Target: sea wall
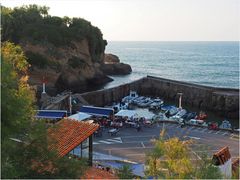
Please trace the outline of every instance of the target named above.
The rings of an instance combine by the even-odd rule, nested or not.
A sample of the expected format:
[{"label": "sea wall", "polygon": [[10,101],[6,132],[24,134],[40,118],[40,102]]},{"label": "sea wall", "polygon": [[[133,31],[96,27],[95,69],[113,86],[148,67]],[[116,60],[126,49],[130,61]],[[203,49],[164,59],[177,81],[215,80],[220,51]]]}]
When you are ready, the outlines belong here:
[{"label": "sea wall", "polygon": [[166,100],[172,100],[177,101],[178,97],[177,93],[183,93],[182,103],[188,105],[198,108],[202,110],[208,110],[216,113],[221,116],[229,118],[239,118],[239,89],[217,88],[199,85],[177,81],[161,78],[148,76],[133,82],[112,88],[95,91],[82,94],[82,97],[86,100],[91,104],[97,106],[101,106],[108,105],[114,102],[120,101],[122,97],[128,95],[130,90],[136,90],[140,95],[144,95],[156,97],[160,97]]}]

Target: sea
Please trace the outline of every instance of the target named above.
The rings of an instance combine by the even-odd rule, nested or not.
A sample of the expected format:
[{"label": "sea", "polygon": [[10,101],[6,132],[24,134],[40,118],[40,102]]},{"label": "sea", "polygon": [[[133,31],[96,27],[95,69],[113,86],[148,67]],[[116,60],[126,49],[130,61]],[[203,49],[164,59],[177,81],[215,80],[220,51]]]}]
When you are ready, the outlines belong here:
[{"label": "sea", "polygon": [[[115,80],[103,86],[105,88],[109,88],[130,82],[139,79],[148,75],[197,84],[208,86],[239,89],[239,42],[182,42],[138,42],[110,41],[107,46],[105,52],[114,54],[118,56],[121,62],[130,64],[132,68],[132,73],[124,76],[110,76]],[[225,119],[211,112],[207,112],[208,116],[207,122],[213,121],[220,123]],[[238,119],[228,119],[234,127],[239,127],[239,123]],[[199,110],[189,106],[184,106],[189,111],[198,112]],[[178,102],[169,102],[163,101],[167,104],[173,104],[177,105]],[[144,114],[152,114],[148,110],[144,110]]]},{"label": "sea", "polygon": [[208,86],[230,88],[239,88],[239,41],[229,42],[187,42],[146,42],[114,41],[109,41],[107,46],[105,52],[114,54],[118,56],[121,62],[130,64],[132,68],[132,72],[130,75],[120,76],[110,76],[115,80],[107,84],[104,88],[112,87],[139,79],[148,75],[170,79],[193,83]]}]

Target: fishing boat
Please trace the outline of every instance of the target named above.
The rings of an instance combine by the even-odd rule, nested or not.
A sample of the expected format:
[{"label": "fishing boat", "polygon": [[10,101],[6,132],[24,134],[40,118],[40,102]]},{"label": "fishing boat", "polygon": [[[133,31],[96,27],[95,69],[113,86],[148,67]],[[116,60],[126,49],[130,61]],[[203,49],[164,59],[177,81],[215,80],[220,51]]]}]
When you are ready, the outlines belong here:
[{"label": "fishing boat", "polygon": [[186,113],[186,114],[181,117],[186,120],[195,119],[197,115],[197,113],[195,112],[190,112]]}]

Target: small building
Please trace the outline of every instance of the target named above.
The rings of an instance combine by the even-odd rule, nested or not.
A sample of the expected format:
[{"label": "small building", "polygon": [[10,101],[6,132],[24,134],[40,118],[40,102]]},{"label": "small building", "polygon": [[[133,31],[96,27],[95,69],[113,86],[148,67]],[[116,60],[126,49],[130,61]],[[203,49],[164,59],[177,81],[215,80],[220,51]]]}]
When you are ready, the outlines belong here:
[{"label": "small building", "polygon": [[92,159],[93,149],[92,136],[95,131],[99,129],[99,125],[94,123],[90,123],[74,120],[67,119],[63,119],[57,123],[52,127],[48,128],[48,140],[49,142],[53,142],[55,143],[50,143],[49,148],[49,150],[53,150],[57,151],[59,157],[61,157],[72,154],[73,156],[75,155],[74,150],[76,148],[80,150],[78,157],[84,157],[88,158],[89,164],[90,165],[92,165]]}]

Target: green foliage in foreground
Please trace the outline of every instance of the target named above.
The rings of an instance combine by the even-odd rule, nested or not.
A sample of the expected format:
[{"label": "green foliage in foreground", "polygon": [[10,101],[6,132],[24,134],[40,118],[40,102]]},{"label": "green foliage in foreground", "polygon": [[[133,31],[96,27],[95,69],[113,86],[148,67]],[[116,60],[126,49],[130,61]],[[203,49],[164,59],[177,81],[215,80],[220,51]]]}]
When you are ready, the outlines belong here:
[{"label": "green foliage in foreground", "polygon": [[161,134],[159,139],[155,141],[155,146],[153,150],[147,154],[147,159],[146,163],[147,169],[145,173],[148,176],[152,176],[156,178],[179,179],[219,179],[223,178],[222,174],[218,168],[212,165],[211,161],[208,159],[206,155],[201,155],[201,159],[193,162],[191,160],[190,150],[187,145],[193,143],[190,141],[181,141],[177,138],[172,138],[165,140],[164,137],[164,129]]},{"label": "green foliage in foreground", "polygon": [[[34,95],[27,83],[27,70],[29,66],[23,53],[20,47],[8,42],[2,43],[1,56],[2,63],[1,72],[2,79],[1,88],[1,105],[2,109],[1,116],[1,178],[6,178],[10,179],[17,178],[80,178],[86,167],[86,162],[88,161],[82,160],[70,159],[66,157],[62,158],[58,158],[55,152],[48,152],[47,128],[45,124],[35,120],[34,117],[34,109],[33,105],[34,101]],[[14,140],[9,138],[14,138]]]},{"label": "green foliage in foreground", "polygon": [[124,165],[118,170],[117,174],[118,178],[123,179],[132,179],[134,176],[132,172],[132,170],[129,165]]},{"label": "green foliage in foreground", "polygon": [[103,53],[107,44],[106,40],[103,40],[103,36],[99,28],[94,26],[88,21],[81,18],[75,18],[50,16],[48,13],[49,8],[45,6],[29,5],[27,6],[17,7],[13,9],[1,6],[2,31],[2,41],[6,41],[8,40],[12,42],[17,43],[24,40],[32,41],[34,43],[42,43],[46,44],[46,42],[50,43],[58,47],[61,46],[74,47],[73,41],[79,41],[83,39],[87,40],[90,47],[90,53],[94,61],[100,60],[101,53]]}]

